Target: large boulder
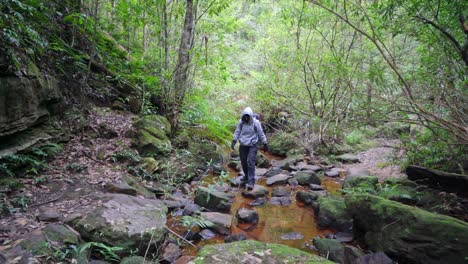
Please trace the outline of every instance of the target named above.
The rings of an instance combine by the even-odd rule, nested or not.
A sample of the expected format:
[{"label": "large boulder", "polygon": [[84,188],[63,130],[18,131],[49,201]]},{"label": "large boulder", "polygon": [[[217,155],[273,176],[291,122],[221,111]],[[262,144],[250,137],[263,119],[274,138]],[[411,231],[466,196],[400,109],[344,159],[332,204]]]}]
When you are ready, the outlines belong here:
[{"label": "large boulder", "polygon": [[272,136],[269,140],[269,150],[272,154],[284,157],[286,157],[288,152],[292,149],[294,149],[298,148],[298,144],[295,141],[294,136],[293,138],[290,134],[282,133],[277,133]]},{"label": "large boulder", "polygon": [[226,193],[200,186],[197,189],[195,193],[195,198],[194,200],[196,204],[203,207],[213,211],[224,212],[229,212],[233,201],[234,195]]},{"label": "large boulder", "polygon": [[165,117],[158,115],[149,115],[143,117],[134,123],[134,127],[137,129],[136,134],[135,141],[135,145],[142,155],[147,156],[153,156],[162,155],[170,153],[171,149],[171,143],[169,138],[171,131],[171,126],[169,122]]},{"label": "large boulder", "polygon": [[166,227],[166,221],[167,207],[159,200],[148,199],[130,196],[122,194],[106,194],[101,198],[103,204],[83,217],[72,222],[73,225],[83,238],[89,241],[100,242],[111,246],[124,247],[123,252],[135,252],[144,253],[145,249],[149,246],[150,240],[157,245],[161,245],[167,232]]},{"label": "large boulder", "polygon": [[329,264],[334,263],[323,258],[297,249],[282,245],[276,244],[264,244],[264,243],[252,240],[245,240],[231,243],[208,245],[204,246],[198,254],[193,263],[215,264],[224,263],[294,263],[323,264]]},{"label": "large boulder", "polygon": [[392,258],[402,263],[465,263],[468,256],[466,248],[468,244],[468,223],[447,216],[431,213],[421,209],[409,206],[383,198],[367,194],[353,194],[346,197],[347,210],[353,215],[355,227],[362,235],[364,241],[372,252],[382,251]]},{"label": "large boulder", "polygon": [[350,214],[347,212],[345,203],[343,199],[336,196],[322,196],[317,199],[318,206],[315,211],[318,211],[317,221],[320,226],[325,227],[329,227],[338,230],[338,231],[349,232],[353,224],[353,220]]}]

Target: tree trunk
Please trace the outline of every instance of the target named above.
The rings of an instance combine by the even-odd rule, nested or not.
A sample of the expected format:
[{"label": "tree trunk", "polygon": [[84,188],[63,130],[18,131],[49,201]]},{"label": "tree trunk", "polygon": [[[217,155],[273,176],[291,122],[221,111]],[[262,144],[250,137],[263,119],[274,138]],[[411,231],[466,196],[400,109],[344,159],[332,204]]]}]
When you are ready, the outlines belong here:
[{"label": "tree trunk", "polygon": [[408,179],[430,187],[436,189],[451,192],[455,192],[465,197],[468,197],[468,175],[464,175],[439,171],[435,170],[427,169],[423,167],[415,166],[408,166],[406,170],[406,174],[408,175]]}]

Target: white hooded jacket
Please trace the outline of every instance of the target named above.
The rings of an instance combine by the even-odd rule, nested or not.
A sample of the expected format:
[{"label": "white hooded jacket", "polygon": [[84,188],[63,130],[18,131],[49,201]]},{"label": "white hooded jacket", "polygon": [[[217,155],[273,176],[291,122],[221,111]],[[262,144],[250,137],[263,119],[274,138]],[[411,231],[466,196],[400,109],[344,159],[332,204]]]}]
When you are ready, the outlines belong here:
[{"label": "white hooded jacket", "polygon": [[[240,146],[252,146],[257,145],[260,139],[262,144],[267,144],[267,140],[262,128],[260,121],[254,118],[252,109],[250,107],[246,107],[242,113],[236,129],[234,133],[233,141],[239,140]],[[243,123],[242,118],[245,115],[250,115],[249,123]]]}]

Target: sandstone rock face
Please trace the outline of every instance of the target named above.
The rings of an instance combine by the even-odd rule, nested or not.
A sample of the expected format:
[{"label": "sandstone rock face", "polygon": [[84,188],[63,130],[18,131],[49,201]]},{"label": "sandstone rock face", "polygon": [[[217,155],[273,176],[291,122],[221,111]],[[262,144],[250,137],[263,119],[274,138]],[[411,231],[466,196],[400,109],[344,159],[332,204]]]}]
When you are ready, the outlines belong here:
[{"label": "sandstone rock face", "polygon": [[56,79],[50,76],[42,76],[35,65],[30,64],[27,77],[21,78],[14,76],[0,77],[0,137],[11,135],[15,133],[23,131],[34,125],[41,123],[50,114],[48,107],[60,101],[61,96]]},{"label": "sandstone rock face", "polygon": [[128,252],[137,250],[141,252],[146,249],[153,235],[152,241],[159,245],[163,242],[166,232],[166,221],[167,207],[159,200],[140,198],[122,194],[107,194],[101,199],[104,201],[103,205],[90,212],[82,218],[74,221],[73,225],[83,238],[90,241],[94,241],[104,243],[108,245],[122,247]]}]

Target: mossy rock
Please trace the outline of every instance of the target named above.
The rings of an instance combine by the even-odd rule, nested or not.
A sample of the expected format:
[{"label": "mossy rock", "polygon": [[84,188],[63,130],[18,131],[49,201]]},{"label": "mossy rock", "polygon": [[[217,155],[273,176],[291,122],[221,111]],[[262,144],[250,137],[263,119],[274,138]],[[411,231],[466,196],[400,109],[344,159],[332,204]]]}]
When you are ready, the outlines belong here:
[{"label": "mossy rock", "polygon": [[321,182],[320,179],[316,173],[312,171],[298,171],[294,176],[295,179],[297,180],[298,184],[303,185],[318,184],[319,186]]},{"label": "mossy rock", "polygon": [[259,152],[258,153],[256,157],[256,163],[257,167],[262,168],[269,168],[271,164],[270,165],[270,161],[263,153]]},{"label": "mossy rock", "polygon": [[19,243],[19,246],[24,249],[31,252],[35,255],[50,255],[54,252],[53,251],[50,247],[47,239],[43,232],[39,230],[35,230],[25,236],[27,237]]},{"label": "mossy rock", "polygon": [[149,115],[143,117],[133,124],[136,129],[137,129],[136,133],[135,144],[138,150],[145,156],[152,156],[163,155],[167,154],[171,152],[171,143],[169,138],[171,131],[171,125],[165,117],[157,115]]},{"label": "mossy rock", "polygon": [[293,248],[284,245],[274,244],[266,244],[258,241],[250,240],[245,240],[231,243],[217,244],[204,246],[193,261],[195,264],[210,264],[229,263],[233,264],[250,263],[264,263],[279,264],[286,263],[329,264],[334,263],[319,256],[315,255]]},{"label": "mossy rock", "polygon": [[226,193],[200,186],[196,189],[194,201],[198,205],[214,211],[221,212],[229,212],[232,204],[234,196],[231,194]]},{"label": "mossy rock", "polygon": [[79,242],[79,237],[73,232],[65,226],[64,225],[54,224],[49,224],[44,228],[43,232],[47,237],[50,241],[58,242],[62,244],[72,244],[77,245]]},{"label": "mossy rock", "polygon": [[269,150],[270,154],[271,153],[279,156],[286,157],[289,151],[293,149],[298,149],[299,147],[294,138],[292,135],[284,133],[278,133],[273,135],[272,135],[268,142]]},{"label": "mossy rock", "polygon": [[468,252],[465,247],[468,243],[468,223],[443,215],[433,213],[376,196],[367,194],[351,194],[346,196],[346,204],[348,211],[353,217],[355,226],[362,237],[365,244],[374,252],[383,251],[390,257],[402,263],[465,263],[468,258]]},{"label": "mossy rock", "polygon": [[377,190],[378,178],[375,176],[355,176],[351,177],[350,176],[346,177],[344,182],[343,185],[343,189],[360,189],[367,192],[368,191],[375,191]]},{"label": "mossy rock", "polygon": [[344,246],[342,243],[335,239],[315,238],[313,240],[313,244],[315,245],[322,256],[328,256],[328,260],[329,259],[338,263],[344,263]]},{"label": "mossy rock", "polygon": [[349,232],[352,227],[353,221],[351,216],[348,212],[343,198],[329,195],[330,196],[323,196],[318,198],[317,201],[318,206],[316,210],[318,211],[317,220],[318,224],[322,227],[329,227],[338,230],[338,231]]}]

